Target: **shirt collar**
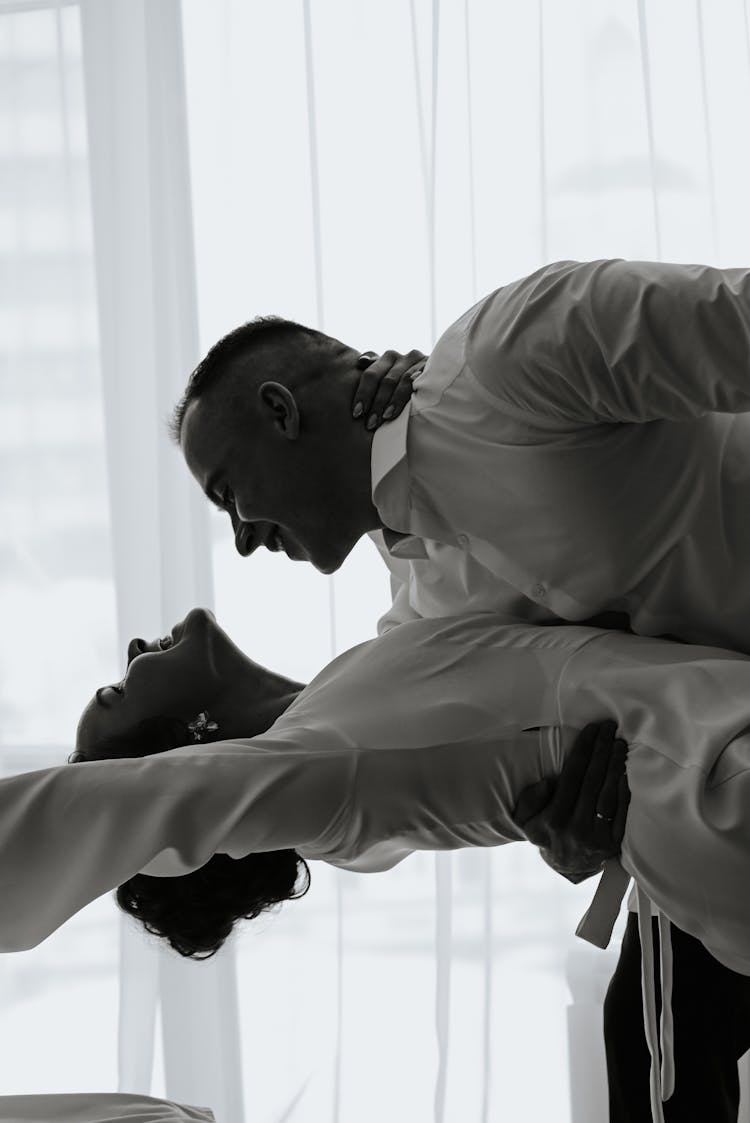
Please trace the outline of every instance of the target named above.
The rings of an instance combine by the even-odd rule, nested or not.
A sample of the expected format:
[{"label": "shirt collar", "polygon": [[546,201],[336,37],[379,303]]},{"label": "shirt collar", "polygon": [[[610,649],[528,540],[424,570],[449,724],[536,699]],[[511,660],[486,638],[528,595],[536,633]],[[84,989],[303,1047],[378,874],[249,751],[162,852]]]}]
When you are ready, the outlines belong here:
[{"label": "shirt collar", "polygon": [[[411,403],[409,403],[397,417],[378,428],[373,436],[371,451],[372,500],[379,510],[379,505],[384,496],[389,499],[392,492],[397,489],[398,485],[406,482],[406,466],[407,434]],[[394,479],[386,480],[392,473],[396,474]]]},{"label": "shirt collar", "polygon": [[410,492],[407,456],[407,434],[411,411],[410,402],[398,417],[377,429],[373,436],[371,453],[372,500],[383,522],[383,539],[389,552],[397,557],[410,558],[426,558],[427,554],[423,541],[414,535],[409,497]]},{"label": "shirt collar", "polygon": [[387,550],[395,557],[406,558],[427,558],[428,554],[423,540],[414,535],[395,532],[384,526],[382,533]]}]

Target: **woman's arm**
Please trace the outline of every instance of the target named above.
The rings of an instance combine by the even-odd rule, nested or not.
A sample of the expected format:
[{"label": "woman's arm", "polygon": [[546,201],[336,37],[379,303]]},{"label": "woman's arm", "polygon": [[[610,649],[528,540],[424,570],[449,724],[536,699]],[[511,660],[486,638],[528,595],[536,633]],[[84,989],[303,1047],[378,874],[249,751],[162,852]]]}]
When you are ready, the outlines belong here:
[{"label": "woman's arm", "polygon": [[204,866],[216,852],[238,857],[250,853],[295,848],[324,841],[347,812],[356,768],[356,753],[303,753],[290,742],[281,749],[268,734],[263,739],[187,746],[143,758],[123,758],[47,768],[0,779],[0,952],[27,950],[37,945],[83,907],[139,872],[157,876],[180,876]]}]

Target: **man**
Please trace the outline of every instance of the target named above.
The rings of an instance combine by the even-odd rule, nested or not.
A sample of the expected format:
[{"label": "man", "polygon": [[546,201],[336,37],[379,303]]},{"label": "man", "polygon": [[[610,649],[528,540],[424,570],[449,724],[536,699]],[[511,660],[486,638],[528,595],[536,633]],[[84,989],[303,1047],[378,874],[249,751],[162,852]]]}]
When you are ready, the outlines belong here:
[{"label": "man", "polygon": [[[359,352],[336,340],[285,321],[264,320],[239,329],[216,345],[196,370],[173,417],[173,430],[191,471],[211,500],[231,515],[237,550],[246,557],[261,544],[334,573],[363,534],[369,533],[390,569],[394,605],[378,625],[381,632],[415,616],[439,616],[474,610],[497,610],[534,623],[588,622],[750,652],[750,518],[750,422],[742,414],[750,409],[750,270],[605,260],[553,263],[485,297],[445,331],[416,382],[408,411],[376,431],[350,424],[350,401],[359,376]],[[743,1038],[750,983],[733,974],[719,994],[712,971],[719,966],[689,937],[674,930],[674,1014],[680,1080],[664,1108],[665,1119],[736,1120],[739,1100],[736,1061],[748,1045]],[[605,1009],[611,1120],[648,1119],[648,1054],[639,1021],[640,993],[629,977],[639,957],[638,930],[632,913]],[[705,1019],[721,1030],[705,1034]]]}]

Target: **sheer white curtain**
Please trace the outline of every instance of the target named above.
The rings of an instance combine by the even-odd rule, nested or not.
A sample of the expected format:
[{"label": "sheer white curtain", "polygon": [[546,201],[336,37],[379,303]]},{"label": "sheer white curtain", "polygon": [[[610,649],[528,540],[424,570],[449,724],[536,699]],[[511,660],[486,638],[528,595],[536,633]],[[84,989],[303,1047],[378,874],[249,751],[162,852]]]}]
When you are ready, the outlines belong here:
[{"label": "sheer white curtain", "polygon": [[[362,348],[430,348],[439,332],[480,295],[552,259],[616,256],[739,265],[750,261],[749,191],[750,41],[745,4],[587,0],[563,5],[439,0],[91,0],[62,4],[0,0],[0,284],[0,445],[4,534],[0,538],[0,598],[5,626],[0,649],[0,757],[5,773],[65,760],[78,712],[96,685],[116,679],[130,634],[157,634],[195,603],[214,604],[221,621],[255,659],[307,680],[336,652],[370,637],[389,597],[384,568],[365,541],[332,579],[277,557],[237,558],[227,527],[201,500],[161,424],[196,358],[222,333],[258,313],[276,312],[320,327]],[[547,870],[532,847],[414,858],[386,874],[363,877],[313,865],[310,895],[245,928],[208,964],[182,962],[119,915],[110,897],[101,898],[33,952],[0,958],[0,1092],[140,1091],[213,1108],[220,1123],[339,1120],[598,1121],[607,1116],[600,1004],[617,957],[624,916],[606,954],[581,943],[572,934],[594,886],[572,887]]]}]

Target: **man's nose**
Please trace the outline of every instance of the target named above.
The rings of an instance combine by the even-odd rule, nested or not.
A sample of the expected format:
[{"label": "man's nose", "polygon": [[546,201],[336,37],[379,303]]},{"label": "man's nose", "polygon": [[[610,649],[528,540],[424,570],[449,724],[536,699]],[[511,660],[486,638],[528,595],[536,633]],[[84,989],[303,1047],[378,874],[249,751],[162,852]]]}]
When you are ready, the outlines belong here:
[{"label": "man's nose", "polygon": [[274,524],[265,522],[257,523],[251,523],[240,521],[235,525],[235,547],[241,556],[246,557],[253,553],[259,546],[266,545],[274,528]]},{"label": "man's nose", "polygon": [[234,528],[235,534],[235,547],[240,556],[245,557],[249,556],[253,551],[255,547],[255,537],[252,524],[239,521]]}]

